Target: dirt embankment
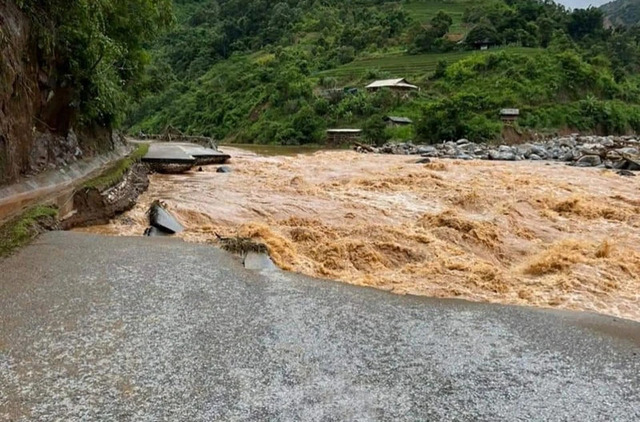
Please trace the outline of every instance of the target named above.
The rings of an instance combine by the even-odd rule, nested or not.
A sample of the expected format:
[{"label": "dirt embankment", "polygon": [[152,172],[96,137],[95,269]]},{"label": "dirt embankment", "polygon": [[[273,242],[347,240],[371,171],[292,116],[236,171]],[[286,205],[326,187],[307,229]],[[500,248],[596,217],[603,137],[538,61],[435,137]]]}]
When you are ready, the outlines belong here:
[{"label": "dirt embankment", "polygon": [[0,0],[0,185],[11,183],[24,175],[35,174],[53,168],[62,166],[81,158],[112,149],[119,140],[109,129],[96,127],[73,131],[77,111],[73,106],[73,88],[64,84],[54,56],[46,56],[38,47],[35,28],[27,15],[21,11],[13,0]]},{"label": "dirt embankment", "polygon": [[152,200],[163,199],[188,229],[181,236],[190,241],[215,242],[216,235],[250,237],[265,243],[278,266],[305,274],[383,289],[397,293],[462,298],[471,300],[595,311],[640,320],[640,178],[623,178],[608,170],[572,168],[558,163],[530,162],[494,162],[442,160],[429,164],[416,164],[416,157],[363,155],[349,152],[327,152],[295,157],[258,157],[233,150],[232,174],[218,174],[213,167],[201,172],[175,176],[153,175],[151,185],[134,209],[108,225],[89,229],[93,232],[124,235],[141,235],[147,223],[145,213]]},{"label": "dirt embankment", "polygon": [[126,171],[119,182],[113,186],[107,188],[95,187],[85,187],[74,193],[73,200],[73,214],[62,221],[62,227],[67,230],[76,227],[85,227],[94,225],[105,224],[118,215],[134,207],[138,198],[149,186],[148,168],[145,164],[135,163]]}]

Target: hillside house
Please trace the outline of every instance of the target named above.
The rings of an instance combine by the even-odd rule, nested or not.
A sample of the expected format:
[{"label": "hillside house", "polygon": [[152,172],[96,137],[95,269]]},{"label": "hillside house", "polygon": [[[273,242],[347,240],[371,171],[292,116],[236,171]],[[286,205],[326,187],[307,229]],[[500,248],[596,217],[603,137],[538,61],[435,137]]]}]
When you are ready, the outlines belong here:
[{"label": "hillside house", "polygon": [[372,92],[377,91],[381,89],[387,88],[397,92],[405,93],[411,91],[419,90],[418,86],[411,84],[404,78],[396,79],[381,80],[375,81],[370,84],[366,86],[367,91]]},{"label": "hillside house", "polygon": [[405,126],[413,124],[412,120],[406,117],[389,116],[385,116],[387,117],[384,117],[384,121],[386,122],[388,127],[394,127]]},{"label": "hillside house", "polygon": [[505,108],[500,111],[500,116],[502,121],[505,122],[513,122],[517,120],[519,118],[520,114],[520,110],[516,108]]}]

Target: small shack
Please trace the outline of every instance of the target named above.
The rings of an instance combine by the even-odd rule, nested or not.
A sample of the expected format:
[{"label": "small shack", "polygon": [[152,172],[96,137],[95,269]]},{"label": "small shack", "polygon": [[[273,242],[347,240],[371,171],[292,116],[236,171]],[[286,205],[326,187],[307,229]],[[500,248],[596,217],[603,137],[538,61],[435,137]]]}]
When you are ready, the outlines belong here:
[{"label": "small shack", "polygon": [[387,126],[392,127],[405,126],[413,124],[412,120],[406,117],[391,116],[387,116],[382,119],[387,123]]},{"label": "small shack", "polygon": [[494,45],[490,39],[486,38],[482,40],[480,40],[474,41],[472,44],[475,49],[483,51],[487,50]]},{"label": "small shack", "polygon": [[375,81],[370,84],[366,86],[367,91],[374,92],[386,88],[390,89],[394,91],[403,93],[411,91],[419,90],[418,86],[411,84],[404,78],[395,79],[381,80]]},{"label": "small shack", "polygon": [[517,120],[519,118],[520,114],[520,110],[516,108],[505,108],[500,111],[500,116],[502,121],[505,122],[513,122]]},{"label": "small shack", "polygon": [[327,129],[327,142],[332,145],[339,145],[349,143],[359,139],[362,133],[362,129]]}]

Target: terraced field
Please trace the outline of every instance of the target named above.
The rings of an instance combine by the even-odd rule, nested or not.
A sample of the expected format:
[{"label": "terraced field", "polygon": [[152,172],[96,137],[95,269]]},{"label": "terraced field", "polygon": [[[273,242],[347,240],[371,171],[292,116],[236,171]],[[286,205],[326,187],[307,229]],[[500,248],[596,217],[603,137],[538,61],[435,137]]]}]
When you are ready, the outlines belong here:
[{"label": "terraced field", "polygon": [[463,0],[436,0],[414,1],[416,0],[407,3],[403,1],[402,5],[403,9],[409,13],[413,19],[422,22],[428,22],[441,10],[450,15],[453,19],[453,23],[450,29],[450,33],[463,33],[467,31],[462,22],[464,13],[467,8],[481,3],[481,1]]},{"label": "terraced field", "polygon": [[417,55],[410,55],[403,53],[395,53],[382,56],[362,58],[337,68],[325,71],[320,73],[321,76],[329,76],[341,78],[354,78],[361,77],[369,70],[374,69],[388,73],[390,77],[401,77],[416,75],[426,75],[435,71],[438,61],[445,60],[450,64],[458,61],[472,54],[486,54],[492,52],[505,51],[531,54],[539,50],[534,48],[514,47],[507,47],[505,48],[493,49],[486,51],[457,51],[449,53],[429,53]]}]

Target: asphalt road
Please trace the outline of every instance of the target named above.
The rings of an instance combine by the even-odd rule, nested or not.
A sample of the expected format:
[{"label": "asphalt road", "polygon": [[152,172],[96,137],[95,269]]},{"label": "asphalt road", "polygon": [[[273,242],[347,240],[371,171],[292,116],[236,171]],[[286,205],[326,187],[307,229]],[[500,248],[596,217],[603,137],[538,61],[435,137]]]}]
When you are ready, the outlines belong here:
[{"label": "asphalt road", "polygon": [[164,238],[107,238],[71,233],[50,233],[8,260],[0,261],[0,420],[131,421],[287,420],[572,421],[640,421],[640,324],[592,315],[396,296],[382,292],[276,272],[260,274],[243,269],[238,260],[209,246],[187,244]]}]

